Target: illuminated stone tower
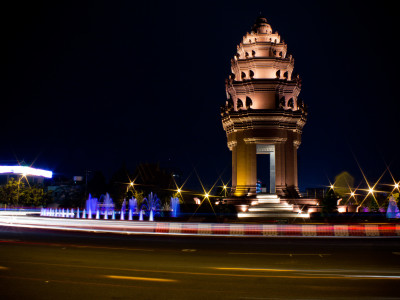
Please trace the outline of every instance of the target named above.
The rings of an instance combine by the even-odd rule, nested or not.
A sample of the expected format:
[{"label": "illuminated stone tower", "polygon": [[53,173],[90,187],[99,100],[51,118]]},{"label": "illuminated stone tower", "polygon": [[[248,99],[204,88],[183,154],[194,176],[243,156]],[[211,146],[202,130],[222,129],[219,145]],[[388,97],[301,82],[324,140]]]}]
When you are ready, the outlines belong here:
[{"label": "illuminated stone tower", "polygon": [[227,135],[227,144],[232,153],[232,189],[233,195],[239,197],[256,195],[257,173],[257,156],[269,154],[269,193],[284,197],[295,198],[299,196],[298,189],[297,164],[297,150],[300,145],[302,129],[306,122],[307,114],[303,103],[299,97],[301,82],[298,76],[294,76],[294,58],[288,54],[287,46],[278,33],[273,31],[266,18],[259,16],[252,28],[251,32],[246,34],[241,42],[237,47],[237,53],[231,61],[232,73],[226,81],[226,88],[227,100],[221,111],[223,127]]}]

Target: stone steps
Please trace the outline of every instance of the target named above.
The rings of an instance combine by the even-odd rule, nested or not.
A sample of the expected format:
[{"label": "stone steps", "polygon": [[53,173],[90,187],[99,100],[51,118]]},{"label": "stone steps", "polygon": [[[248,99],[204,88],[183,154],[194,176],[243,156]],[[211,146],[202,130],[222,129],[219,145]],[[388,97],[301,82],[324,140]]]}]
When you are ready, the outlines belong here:
[{"label": "stone steps", "polygon": [[309,214],[307,213],[297,213],[293,212],[283,213],[278,212],[264,213],[257,213],[245,212],[241,212],[243,213],[238,213],[238,218],[309,218]]},{"label": "stone steps", "polygon": [[294,211],[294,205],[289,204],[285,201],[280,199],[277,195],[271,194],[258,194],[247,209],[247,210],[238,213],[238,218],[300,218],[309,218],[309,213],[300,213]]},{"label": "stone steps", "polygon": [[279,199],[275,200],[276,199],[257,199],[257,202],[260,204],[279,204],[281,203]]},{"label": "stone steps", "polygon": [[263,204],[279,204],[280,202],[280,198],[276,195],[270,195],[266,194],[264,195],[257,195],[256,198],[258,202],[258,203]]},{"label": "stone steps", "polygon": [[251,207],[247,210],[251,212],[274,211],[276,212],[281,211],[293,211],[293,207],[288,206],[284,206],[280,205],[281,206],[267,207]]}]

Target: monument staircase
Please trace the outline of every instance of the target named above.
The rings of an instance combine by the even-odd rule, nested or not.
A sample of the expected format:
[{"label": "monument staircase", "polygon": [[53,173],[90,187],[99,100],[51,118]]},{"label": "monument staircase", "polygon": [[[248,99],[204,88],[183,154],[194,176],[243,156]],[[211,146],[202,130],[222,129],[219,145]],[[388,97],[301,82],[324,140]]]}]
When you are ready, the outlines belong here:
[{"label": "monument staircase", "polygon": [[257,194],[249,203],[249,205],[238,205],[238,218],[253,218],[251,219],[260,218],[275,218],[273,219],[282,218],[309,218],[309,214],[303,211],[293,204],[289,204],[288,201],[281,199],[275,194]]}]

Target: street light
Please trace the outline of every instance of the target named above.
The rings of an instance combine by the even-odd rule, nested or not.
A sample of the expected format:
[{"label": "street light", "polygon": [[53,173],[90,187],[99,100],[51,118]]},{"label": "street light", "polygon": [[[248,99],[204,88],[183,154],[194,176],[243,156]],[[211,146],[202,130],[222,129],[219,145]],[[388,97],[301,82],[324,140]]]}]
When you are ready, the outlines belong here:
[{"label": "street light", "polygon": [[134,182],[130,182],[127,187],[126,192],[128,192],[129,188],[134,188]]}]

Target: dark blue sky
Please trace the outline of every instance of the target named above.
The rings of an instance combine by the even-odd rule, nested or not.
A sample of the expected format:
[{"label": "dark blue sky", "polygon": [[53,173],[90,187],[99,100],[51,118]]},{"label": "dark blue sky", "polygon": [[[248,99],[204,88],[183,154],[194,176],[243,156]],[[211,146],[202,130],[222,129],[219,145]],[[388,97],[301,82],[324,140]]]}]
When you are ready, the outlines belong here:
[{"label": "dark blue sky", "polygon": [[230,72],[230,61],[242,37],[250,28],[261,10],[273,28],[280,33],[295,59],[295,68],[303,82],[301,96],[310,110],[299,152],[299,181],[301,189],[311,186],[327,185],[339,172],[347,170],[359,180],[361,176],[353,155],[357,157],[367,176],[372,180],[380,176],[388,162],[398,181],[400,177],[399,137],[398,61],[397,52],[398,27],[396,11],[390,2],[382,1],[367,5],[357,1],[197,1],[144,1],[138,4],[131,1],[29,1],[13,3],[3,9],[2,43],[7,53],[0,59],[5,74],[1,91],[2,107],[0,160],[4,162],[18,158],[29,163],[36,159],[34,166],[51,169],[60,174],[79,175],[86,169],[101,170],[109,176],[125,161],[132,170],[140,162],[158,162],[179,168],[187,175],[196,165],[203,180],[210,184],[226,169],[224,179],[230,178],[230,156],[220,118],[219,108],[225,101],[224,80]]}]

